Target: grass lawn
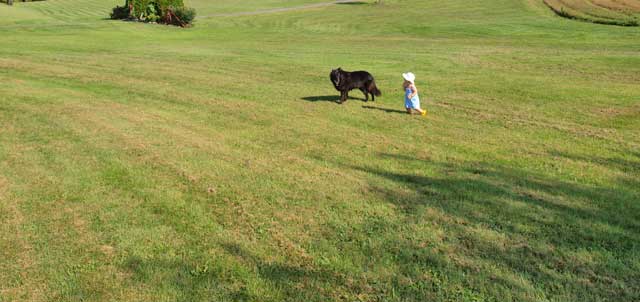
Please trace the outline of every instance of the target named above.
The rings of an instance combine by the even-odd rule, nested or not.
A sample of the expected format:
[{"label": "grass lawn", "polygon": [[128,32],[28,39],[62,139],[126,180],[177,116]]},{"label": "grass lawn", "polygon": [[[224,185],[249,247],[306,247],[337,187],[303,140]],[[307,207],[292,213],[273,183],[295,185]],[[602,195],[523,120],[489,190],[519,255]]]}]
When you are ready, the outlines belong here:
[{"label": "grass lawn", "polygon": [[[200,18],[192,29],[105,20],[110,8],[123,1],[83,0],[49,0],[0,8],[0,301],[610,301],[639,301],[640,291],[640,28],[583,23],[559,18],[538,0],[385,0],[382,6],[370,1],[259,15]],[[340,66],[347,71],[365,69],[373,73],[384,96],[366,104],[358,91],[342,106],[328,78],[330,70]],[[323,1],[190,1],[201,16],[299,6]],[[403,114],[402,72],[415,72],[423,104],[430,111],[426,118]]]}]

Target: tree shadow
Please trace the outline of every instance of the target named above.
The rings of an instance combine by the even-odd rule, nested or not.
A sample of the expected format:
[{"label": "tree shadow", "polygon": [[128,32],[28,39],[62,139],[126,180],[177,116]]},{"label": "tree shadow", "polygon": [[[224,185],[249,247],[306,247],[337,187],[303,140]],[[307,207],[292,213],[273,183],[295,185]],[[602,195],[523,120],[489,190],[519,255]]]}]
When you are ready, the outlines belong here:
[{"label": "tree shadow", "polygon": [[245,286],[238,281],[237,272],[230,271],[228,263],[204,262],[198,263],[193,259],[186,259],[179,257],[168,259],[164,257],[146,257],[130,256],[124,261],[124,266],[132,275],[132,280],[147,286],[166,289],[176,295],[177,301],[208,301],[213,296],[231,297],[233,301],[255,301],[256,297],[251,295]]},{"label": "tree shadow", "polygon": [[125,259],[123,265],[126,270],[131,273],[132,280],[148,286],[167,289],[176,295],[179,301],[211,301],[211,297],[217,296],[224,297],[230,301],[265,301],[247,288],[247,283],[251,282],[261,284],[261,291],[286,297],[284,301],[332,301],[333,290],[339,289],[343,292],[357,292],[358,288],[348,285],[343,275],[334,271],[317,267],[311,262],[307,264],[301,264],[295,261],[268,261],[238,244],[233,242],[226,242],[219,245],[224,253],[212,259],[202,255],[198,256],[174,257],[168,260],[165,256],[145,257],[131,256]]},{"label": "tree shadow", "polygon": [[596,164],[604,167],[613,168],[623,173],[630,175],[627,180],[631,182],[635,181],[638,185],[640,191],[640,178],[638,177],[640,174],[640,154],[633,152],[628,155],[633,159],[627,159],[619,157],[604,157],[597,155],[589,155],[589,156],[574,154],[558,151],[552,151],[548,153],[553,156],[565,158],[574,161],[591,163],[592,164]]},{"label": "tree shadow", "polygon": [[[267,246],[268,252],[253,251],[237,240],[215,244],[216,257],[204,252],[167,257],[163,255],[125,258],[124,266],[131,274],[131,280],[147,287],[166,289],[178,293],[178,301],[203,301],[221,297],[236,301],[321,301],[530,301],[546,300],[589,301],[603,300],[637,301],[640,293],[637,252],[640,247],[640,205],[634,191],[600,186],[592,186],[493,162],[472,161],[456,164],[432,161],[403,154],[381,153],[380,157],[397,165],[341,164],[342,168],[366,175],[362,190],[365,200],[391,205],[388,210],[372,205],[376,210],[342,223],[322,223],[323,231],[312,233],[308,258],[286,257],[291,252],[285,246]],[[430,242],[415,240],[429,238],[413,234],[431,229],[438,233]],[[273,293],[275,297],[262,298],[246,284],[261,288],[261,293]],[[636,161],[631,159],[632,163],[613,161],[623,169]],[[335,210],[336,220],[344,220],[340,210]],[[207,250],[212,246],[202,247],[196,245],[191,248]],[[414,169],[417,165],[429,169]]]},{"label": "tree shadow", "polygon": [[342,277],[327,270],[320,269],[310,264],[301,264],[290,261],[287,263],[281,263],[272,261],[268,262],[262,259],[236,243],[225,243],[221,246],[226,252],[243,261],[252,265],[256,270],[260,277],[273,283],[276,287],[290,291],[293,293],[298,292],[297,287],[306,282],[317,283],[332,283],[336,281],[341,281]]},{"label": "tree shadow", "polygon": [[[378,181],[371,181],[367,191],[390,203],[403,214],[408,223],[425,220],[424,214],[435,210],[443,215],[440,221],[432,222],[443,226],[455,238],[460,249],[455,256],[468,258],[461,263],[480,262],[506,268],[514,274],[524,276],[534,284],[541,284],[545,287],[563,283],[564,291],[576,297],[587,299],[613,297],[623,297],[623,301],[638,298],[640,284],[628,281],[639,274],[630,268],[621,270],[617,262],[632,268],[639,259],[636,251],[640,248],[640,205],[634,192],[604,187],[596,187],[565,181],[513,167],[483,162],[469,162],[458,165],[420,160],[404,155],[380,154],[389,159],[399,161],[404,166],[427,165],[436,172],[428,174],[397,172],[375,167],[348,165],[344,167],[376,176]],[[588,262],[567,255],[587,251],[596,255],[608,255],[613,258],[605,262]],[[502,242],[496,242],[474,234],[494,234],[507,238]],[[589,286],[576,282],[572,278],[588,281]],[[416,246],[406,246],[401,249],[421,249]]]},{"label": "tree shadow", "polygon": [[[344,273],[342,272],[319,266],[310,259],[300,261],[299,259],[285,258],[284,262],[280,261],[266,260],[262,258],[236,243],[226,243],[221,245],[226,252],[243,262],[255,268],[255,271],[261,279],[266,281],[286,297],[283,301],[305,301],[309,302],[318,301],[334,301],[336,297],[336,293],[341,293],[343,300],[355,300],[355,295],[359,292],[364,292],[363,283],[357,284],[348,281]],[[348,299],[351,294],[354,294],[354,298]]]},{"label": "tree shadow", "polygon": [[[526,217],[527,213],[519,211],[509,211],[500,200],[510,200],[540,209],[550,210],[564,219],[581,219],[587,221],[598,221],[605,224],[611,224],[631,232],[640,231],[640,204],[629,202],[637,197],[634,192],[605,187],[592,187],[560,180],[546,178],[541,175],[515,168],[480,162],[471,162],[462,166],[443,163],[430,163],[443,173],[443,177],[432,177],[410,174],[397,173],[369,168],[354,167],[355,169],[368,172],[410,186],[423,195],[441,196],[446,200],[450,199],[477,202],[481,204],[498,206],[495,208],[486,208],[496,213],[506,211],[515,217]],[[422,160],[403,155],[381,154],[381,156],[398,159],[408,164]],[[411,209],[427,199],[417,198],[407,205]],[[623,206],[632,211],[621,217],[619,210]],[[576,205],[566,202],[569,198],[579,201],[581,205]]]},{"label": "tree shadow", "polygon": [[405,114],[406,116],[407,112],[406,111],[394,109],[385,108],[372,106],[362,106],[362,108],[366,109],[384,111],[382,112],[391,113],[396,113]]}]

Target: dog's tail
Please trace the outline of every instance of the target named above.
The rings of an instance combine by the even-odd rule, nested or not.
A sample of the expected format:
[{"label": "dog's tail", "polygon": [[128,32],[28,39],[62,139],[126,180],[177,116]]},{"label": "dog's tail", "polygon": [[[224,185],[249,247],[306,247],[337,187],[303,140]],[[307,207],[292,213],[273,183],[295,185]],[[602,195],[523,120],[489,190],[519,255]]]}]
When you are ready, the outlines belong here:
[{"label": "dog's tail", "polygon": [[369,92],[375,95],[376,96],[381,96],[382,93],[381,92],[377,87],[375,83],[375,81],[372,81],[369,88]]}]

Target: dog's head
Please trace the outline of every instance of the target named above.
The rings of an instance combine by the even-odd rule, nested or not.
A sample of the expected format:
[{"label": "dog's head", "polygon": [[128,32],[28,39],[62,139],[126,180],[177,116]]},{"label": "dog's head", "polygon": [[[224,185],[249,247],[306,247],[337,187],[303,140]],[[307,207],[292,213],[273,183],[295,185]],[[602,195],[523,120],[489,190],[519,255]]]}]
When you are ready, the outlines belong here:
[{"label": "dog's head", "polygon": [[330,78],[333,84],[336,88],[338,88],[341,82],[342,74],[342,70],[339,66],[339,68],[335,69],[332,70],[330,74]]}]

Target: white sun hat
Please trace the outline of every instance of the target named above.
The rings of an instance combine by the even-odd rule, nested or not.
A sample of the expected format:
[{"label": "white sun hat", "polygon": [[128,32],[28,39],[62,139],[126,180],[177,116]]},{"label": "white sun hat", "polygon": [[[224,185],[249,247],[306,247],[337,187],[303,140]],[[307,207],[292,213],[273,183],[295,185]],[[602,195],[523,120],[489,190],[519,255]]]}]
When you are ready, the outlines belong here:
[{"label": "white sun hat", "polygon": [[415,79],[415,75],[411,72],[406,72],[408,73],[403,73],[402,75],[404,79],[412,83],[414,83]]}]

